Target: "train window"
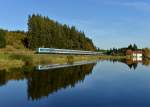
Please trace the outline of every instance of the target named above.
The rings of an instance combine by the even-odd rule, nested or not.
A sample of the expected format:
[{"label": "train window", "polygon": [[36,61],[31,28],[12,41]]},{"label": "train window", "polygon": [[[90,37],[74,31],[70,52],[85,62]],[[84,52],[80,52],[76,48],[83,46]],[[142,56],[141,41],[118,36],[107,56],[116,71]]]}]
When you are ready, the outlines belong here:
[{"label": "train window", "polygon": [[49,49],[40,49],[40,51],[49,51]]}]

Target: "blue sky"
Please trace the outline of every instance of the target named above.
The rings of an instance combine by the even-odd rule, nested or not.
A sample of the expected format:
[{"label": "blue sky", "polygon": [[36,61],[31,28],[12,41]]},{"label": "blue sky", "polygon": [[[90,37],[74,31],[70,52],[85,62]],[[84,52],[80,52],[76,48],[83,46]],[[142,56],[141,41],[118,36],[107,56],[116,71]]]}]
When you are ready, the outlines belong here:
[{"label": "blue sky", "polygon": [[136,43],[140,47],[150,47],[150,0],[0,0],[0,28],[11,30],[27,30],[27,22],[28,16],[34,13],[38,13],[44,16],[48,16],[50,18],[58,21],[63,24],[65,23],[69,25],[75,25],[79,30],[83,30],[87,36],[91,38],[97,47],[104,48],[106,49],[115,47],[117,48],[126,46],[131,43]]}]

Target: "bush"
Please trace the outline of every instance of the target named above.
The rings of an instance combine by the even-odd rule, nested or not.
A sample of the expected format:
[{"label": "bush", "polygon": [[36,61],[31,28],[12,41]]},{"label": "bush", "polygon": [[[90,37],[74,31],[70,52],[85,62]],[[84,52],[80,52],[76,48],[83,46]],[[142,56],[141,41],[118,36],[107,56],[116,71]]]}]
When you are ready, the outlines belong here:
[{"label": "bush", "polygon": [[70,55],[68,56],[67,57],[67,63],[69,64],[73,64],[74,60],[74,57]]}]

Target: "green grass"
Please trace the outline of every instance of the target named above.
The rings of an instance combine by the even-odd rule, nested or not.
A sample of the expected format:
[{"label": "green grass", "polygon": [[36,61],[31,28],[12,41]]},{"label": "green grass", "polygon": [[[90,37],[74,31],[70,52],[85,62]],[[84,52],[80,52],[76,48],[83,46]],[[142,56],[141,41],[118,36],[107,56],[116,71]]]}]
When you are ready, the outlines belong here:
[{"label": "green grass", "polygon": [[9,57],[9,55],[4,53],[0,53],[0,57],[1,61],[3,59],[8,59]]}]

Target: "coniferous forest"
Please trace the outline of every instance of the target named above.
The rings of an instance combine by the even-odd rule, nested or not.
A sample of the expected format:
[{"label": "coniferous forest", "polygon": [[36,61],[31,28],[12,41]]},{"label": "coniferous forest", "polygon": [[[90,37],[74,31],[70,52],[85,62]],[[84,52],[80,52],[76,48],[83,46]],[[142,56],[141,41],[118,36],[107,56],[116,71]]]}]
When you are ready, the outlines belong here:
[{"label": "coniferous forest", "polygon": [[[14,31],[0,30],[0,46],[1,48],[6,46],[7,45],[12,45],[10,46],[16,45],[13,47],[23,47],[22,45],[27,48],[34,49],[39,47],[52,48],[61,48],[68,49],[85,50],[92,50],[92,51],[96,50],[96,48],[93,43],[92,40],[85,36],[84,32],[77,30],[75,26],[73,26],[71,27],[65,24],[64,25],[59,23],[56,21],[52,20],[47,17],[42,16],[33,14],[28,17],[28,31],[24,32],[25,31]],[[19,46],[20,44],[22,46]],[[16,46],[17,44],[18,46]]]}]

